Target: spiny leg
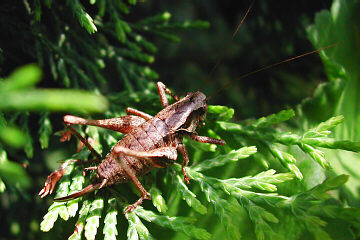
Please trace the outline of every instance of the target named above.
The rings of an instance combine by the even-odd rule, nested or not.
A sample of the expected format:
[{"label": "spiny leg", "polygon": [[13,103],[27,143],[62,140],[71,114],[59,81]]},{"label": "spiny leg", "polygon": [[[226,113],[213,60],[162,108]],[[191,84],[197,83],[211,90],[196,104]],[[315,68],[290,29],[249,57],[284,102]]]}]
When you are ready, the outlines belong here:
[{"label": "spiny leg", "polygon": [[125,155],[134,157],[139,158],[158,158],[165,157],[169,159],[176,160],[177,158],[177,152],[175,147],[162,147],[155,149],[147,151],[141,151],[133,150],[121,146],[117,146],[114,148],[114,152],[118,154],[120,153]]},{"label": "spiny leg", "polygon": [[60,165],[60,167],[51,173],[47,178],[45,182],[44,186],[38,194],[41,198],[43,198],[49,194],[52,194],[53,191],[57,182],[59,181],[64,174],[65,172],[65,168],[73,161],[68,161]]},{"label": "spiny leg", "polygon": [[176,101],[180,100],[179,99],[176,95],[161,82],[157,82],[157,87],[160,98],[162,105],[164,108],[168,106],[169,104],[166,95],[166,93],[170,94],[175,100]]},{"label": "spiny leg", "polygon": [[118,156],[117,159],[121,167],[126,173],[142,194],[140,198],[133,204],[129,206],[125,209],[124,214],[128,212],[132,212],[138,205],[141,205],[143,200],[146,199],[150,200],[151,198],[151,196],[150,195],[142,185],[141,183],[137,177],[135,172],[130,167],[125,157],[126,156]]},{"label": "spiny leg", "polygon": [[90,151],[99,161],[102,159],[101,155],[97,152],[85,138],[81,136],[79,132],[77,132],[74,128],[68,125],[89,125],[101,127],[117,131],[124,133],[127,133],[147,120],[144,119],[144,118],[137,116],[130,115],[122,117],[115,118],[109,119],[97,120],[85,119],[80,117],[69,115],[65,115],[63,120],[70,132],[76,136]]},{"label": "spiny leg", "polygon": [[[45,182],[44,186],[39,193],[42,199],[45,196],[52,193],[56,184],[61,178],[64,175],[66,166],[70,163],[69,162],[65,162],[57,169],[50,174]],[[95,150],[85,138],[81,136],[79,132],[78,132],[73,128],[69,126],[66,126],[72,134],[74,134],[90,151],[95,157],[96,158],[91,161],[100,161],[102,158],[100,154]]]},{"label": "spiny leg", "polygon": [[[203,143],[207,143],[221,145],[225,145],[226,143],[225,141],[221,139],[217,139],[205,136],[200,136],[195,133],[189,135],[191,139]],[[182,171],[184,175],[184,179],[189,185],[189,181],[190,179],[187,175],[185,169],[189,161],[189,159],[186,148],[185,147],[182,142],[179,142],[178,144],[178,148],[182,154],[183,156]]]},{"label": "spiny leg", "polygon": [[93,167],[88,167],[83,170],[87,171],[92,171],[97,170],[97,166],[91,166]]},{"label": "spiny leg", "polygon": [[154,116],[151,116],[151,115],[136,109],[129,107],[126,110],[126,111],[128,115],[133,114],[143,118],[146,120],[148,120],[152,118]]},{"label": "spiny leg", "polygon": [[97,159],[100,161],[102,158],[102,157],[90,144],[87,139],[86,139],[82,136],[81,136],[79,132],[74,129],[74,128],[70,126],[66,126],[70,131],[70,132],[78,138],[89,150],[95,157]]},{"label": "spiny leg", "polygon": [[184,181],[188,184],[190,183],[190,179],[187,175],[185,169],[186,166],[188,165],[189,159],[187,151],[184,145],[182,144],[184,143],[179,143],[178,145],[178,149],[179,149],[183,156],[182,171],[182,172],[184,176]]},{"label": "spiny leg", "polygon": [[221,139],[217,139],[205,136],[200,136],[195,133],[194,133],[190,135],[189,135],[191,139],[195,140],[195,141],[203,143],[207,143],[221,145],[225,145],[226,143],[225,141]]},{"label": "spiny leg", "polygon": [[94,120],[90,119],[86,119],[79,117],[71,115],[66,115],[63,120],[66,125],[88,125],[100,127],[120,132],[125,134],[129,132],[135,127],[137,127],[146,121],[145,117],[139,116],[129,115],[121,117],[114,118],[108,119]]},{"label": "spiny leg", "polygon": [[[65,169],[67,166],[71,161],[66,161],[68,162],[63,163],[59,168],[55,170],[48,176],[46,181],[45,182],[44,186],[39,193],[40,197],[42,198],[52,193],[56,184],[61,178],[64,174],[65,173]],[[70,132],[76,136],[90,151],[95,157],[96,158],[91,161],[96,161],[96,162],[100,161],[102,157],[101,156],[90,144],[87,140],[83,137],[73,128],[69,126],[67,126]]]},{"label": "spiny leg", "polygon": [[99,187],[99,189],[100,189],[105,186],[108,181],[108,179],[104,178],[101,183]]},{"label": "spiny leg", "polygon": [[67,201],[72,200],[85,195],[96,190],[100,189],[105,186],[108,181],[109,180],[105,178],[100,182],[94,182],[88,185],[88,186],[77,192],[64,197],[62,197],[54,199],[55,202],[63,202]]},{"label": "spiny leg", "polygon": [[129,149],[121,146],[114,147],[114,152],[118,155],[117,159],[120,165],[124,170],[140,191],[143,195],[135,203],[127,207],[124,213],[128,212],[132,212],[137,206],[141,204],[144,199],[150,199],[150,195],[142,185],[138,179],[135,172],[131,169],[127,161],[125,156],[129,156],[146,159],[149,159],[165,157],[171,159],[176,160],[177,156],[177,152],[175,147],[164,147],[151,150],[146,152],[144,151],[138,151]]},{"label": "spiny leg", "polygon": [[[182,171],[184,175],[184,179],[188,184],[190,183],[190,179],[187,175],[185,169],[189,161],[189,158],[185,147],[182,143],[178,143],[177,148],[176,147],[163,147],[147,151],[137,151],[126,148],[119,146],[115,147],[114,151],[117,153],[121,153],[130,156],[140,158],[145,158],[143,159],[150,158],[150,159],[166,157],[167,159],[174,160],[174,162],[177,158],[177,149],[178,148],[182,154],[183,156]],[[165,165],[167,164],[166,162]]]}]

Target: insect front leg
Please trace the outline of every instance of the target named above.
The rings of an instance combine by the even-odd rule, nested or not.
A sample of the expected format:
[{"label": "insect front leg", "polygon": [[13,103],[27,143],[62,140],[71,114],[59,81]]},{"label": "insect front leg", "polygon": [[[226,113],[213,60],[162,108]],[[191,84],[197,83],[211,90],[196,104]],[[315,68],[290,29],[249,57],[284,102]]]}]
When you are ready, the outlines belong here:
[{"label": "insect front leg", "polygon": [[187,151],[184,145],[182,144],[184,143],[179,143],[178,145],[178,149],[179,149],[183,156],[182,171],[182,172],[184,176],[184,181],[188,184],[190,184],[190,179],[187,175],[185,169],[186,166],[188,165],[189,159]]},{"label": "insect front leg", "polygon": [[[179,142],[178,144],[178,148],[182,154],[183,156],[182,171],[184,175],[184,179],[187,184],[191,183],[190,182],[190,178],[187,175],[185,169],[189,161],[189,159],[187,151],[185,147],[182,142]],[[195,133],[193,133],[189,135],[191,139],[203,143],[207,143],[221,145],[225,145],[226,143],[224,140],[220,139],[216,139],[205,136],[199,136]]]},{"label": "insect front leg", "polygon": [[203,143],[207,143],[221,145],[225,145],[226,143],[225,141],[221,139],[217,139],[205,136],[200,136],[195,133],[189,135],[191,139],[195,140],[195,141]]},{"label": "insect front leg", "polygon": [[171,95],[175,100],[175,101],[179,101],[179,98],[169,89],[161,82],[157,82],[157,87],[160,98],[162,105],[164,108],[168,106],[169,105],[168,100],[166,94],[167,93]]}]

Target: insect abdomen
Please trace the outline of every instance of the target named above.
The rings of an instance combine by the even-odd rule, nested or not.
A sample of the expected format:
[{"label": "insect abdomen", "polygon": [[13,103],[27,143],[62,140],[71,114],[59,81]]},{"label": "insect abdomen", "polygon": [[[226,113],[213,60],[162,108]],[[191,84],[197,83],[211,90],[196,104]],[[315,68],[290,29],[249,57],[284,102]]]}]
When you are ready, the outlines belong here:
[{"label": "insect abdomen", "polygon": [[[155,117],[135,128],[122,138],[115,146],[121,146],[138,151],[148,151],[156,148],[165,146],[164,137],[166,137],[169,130],[166,124],[161,120]],[[129,181],[129,177],[121,167],[117,161],[114,153],[111,150],[110,152],[103,161],[99,164],[97,172],[100,179],[104,178],[108,179],[106,186],[109,186],[113,184],[126,182]],[[132,157],[130,156],[120,155],[119,158],[124,158],[138,177],[144,175],[154,168],[154,164],[151,160]]]}]

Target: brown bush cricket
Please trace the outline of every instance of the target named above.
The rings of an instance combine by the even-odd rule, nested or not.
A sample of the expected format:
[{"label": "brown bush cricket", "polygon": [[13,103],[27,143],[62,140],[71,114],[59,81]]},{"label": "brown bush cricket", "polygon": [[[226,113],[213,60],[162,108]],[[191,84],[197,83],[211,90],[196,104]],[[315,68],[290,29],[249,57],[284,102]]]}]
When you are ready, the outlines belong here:
[{"label": "brown bush cricket", "polygon": [[[189,184],[189,179],[185,171],[185,166],[187,166],[189,159],[186,149],[182,142],[183,137],[187,136],[198,142],[224,145],[225,141],[204,136],[198,136],[196,130],[200,122],[204,121],[207,109],[206,96],[200,92],[189,93],[183,98],[179,100],[163,83],[158,82],[157,87],[161,102],[164,109],[153,117],[153,116],[132,108],[127,108],[127,116],[116,118],[100,120],[91,120],[69,115],[64,116],[64,122],[68,127],[71,133],[78,137],[83,144],[90,150],[97,160],[102,162],[97,166],[88,168],[90,170],[96,170],[97,173],[95,181],[80,191],[65,197],[55,199],[54,201],[66,201],[74,199],[101,188],[115,184],[127,182],[131,180],[143,195],[133,204],[126,208],[125,213],[133,211],[145,199],[150,199],[150,195],[139,181],[138,177],[145,175],[155,167],[161,168],[173,164],[177,158],[177,149],[181,152],[183,156],[182,171],[184,175],[184,180]],[[106,128],[126,134],[111,150],[103,160],[100,154],[93,149],[87,140],[80,135],[75,129],[69,126],[74,124],[85,125],[91,125]],[[53,192],[56,182],[60,179],[64,172],[64,165],[49,175],[45,183],[44,187],[39,194],[42,198]],[[166,93],[170,94],[177,101],[169,106]]]}]

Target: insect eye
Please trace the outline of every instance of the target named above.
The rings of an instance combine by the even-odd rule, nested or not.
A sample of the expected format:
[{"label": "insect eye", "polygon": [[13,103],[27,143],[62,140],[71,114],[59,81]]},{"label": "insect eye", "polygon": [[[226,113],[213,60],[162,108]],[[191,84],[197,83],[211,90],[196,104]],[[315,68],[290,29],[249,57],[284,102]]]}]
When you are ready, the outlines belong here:
[{"label": "insect eye", "polygon": [[202,109],[203,109],[204,113],[206,113],[208,109],[208,105],[205,103]]}]

